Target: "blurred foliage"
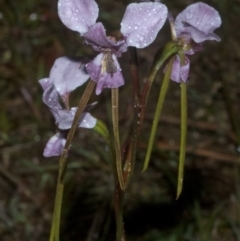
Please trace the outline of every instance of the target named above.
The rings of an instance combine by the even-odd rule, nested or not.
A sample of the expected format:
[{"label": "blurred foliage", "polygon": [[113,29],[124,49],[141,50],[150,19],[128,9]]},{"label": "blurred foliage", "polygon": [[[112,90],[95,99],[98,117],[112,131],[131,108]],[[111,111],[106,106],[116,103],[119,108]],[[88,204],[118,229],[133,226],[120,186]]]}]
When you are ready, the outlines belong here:
[{"label": "blurred foliage", "polygon": [[[179,200],[175,201],[179,139],[179,85],[171,84],[159,128],[159,133],[148,171],[144,175],[140,173],[161,79],[159,75],[154,84],[151,94],[138,153],[136,173],[126,195],[124,216],[128,240],[155,241],[193,241],[225,241],[240,240],[240,179],[237,148],[240,144],[238,136],[239,131],[240,75],[239,63],[240,59],[240,32],[236,29],[240,18],[240,2],[236,0],[210,0],[206,2],[218,9],[223,20],[222,27],[216,32],[223,38],[220,43],[207,43],[203,51],[192,57],[190,82],[188,89],[189,105],[188,144],[185,175],[184,190]],[[42,153],[46,142],[56,129],[52,115],[41,101],[42,91],[38,83],[39,79],[48,76],[50,68],[57,57],[65,55],[72,56],[76,55],[91,58],[95,55],[91,48],[83,45],[78,33],[70,31],[62,24],[57,15],[57,1],[27,0],[19,2],[12,0],[0,0],[0,104],[0,148],[1,152],[0,171],[0,241],[21,240],[32,240],[39,241],[48,239],[55,192],[55,184],[59,158],[43,158]],[[111,166],[107,157],[105,144],[99,136],[89,130],[81,130],[77,134],[69,157],[70,161],[64,198],[63,218],[61,239],[66,241],[71,240],[114,240],[114,217],[112,207],[113,180],[111,174]],[[130,1],[117,1],[99,0],[100,12],[99,21],[103,21],[106,27],[111,31],[118,28],[125,8]],[[169,28],[166,24],[156,41],[147,49],[139,51],[139,59],[141,78],[145,78],[153,56],[157,48],[170,39]],[[132,101],[130,94],[131,89],[128,73],[128,56],[126,53],[121,60],[127,84],[121,89],[121,124],[124,131],[129,125],[127,104]],[[98,100],[99,104],[92,112],[98,118],[109,124],[109,91],[105,90]],[[164,1],[175,16],[193,1],[189,0],[175,1]],[[73,95],[72,102],[78,102],[81,89]]]}]

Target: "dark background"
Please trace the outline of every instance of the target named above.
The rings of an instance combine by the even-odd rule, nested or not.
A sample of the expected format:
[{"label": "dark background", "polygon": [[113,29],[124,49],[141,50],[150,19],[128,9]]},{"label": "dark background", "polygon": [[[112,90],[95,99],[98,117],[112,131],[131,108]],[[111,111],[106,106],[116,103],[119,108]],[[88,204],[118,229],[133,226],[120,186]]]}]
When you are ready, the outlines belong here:
[{"label": "dark background", "polygon": [[[179,200],[175,201],[179,142],[180,110],[180,89],[178,84],[172,82],[164,106],[149,169],[142,175],[141,170],[162,76],[160,72],[153,85],[146,113],[146,118],[138,149],[135,174],[125,197],[124,214],[127,240],[152,241],[191,241],[225,241],[240,240],[240,175],[239,168],[240,134],[239,112],[240,92],[239,84],[240,76],[240,46],[239,42],[240,0],[211,0],[205,2],[217,9],[222,17],[222,26],[215,32],[223,39],[220,43],[208,41],[203,50],[191,57],[190,80],[188,86],[188,130],[184,190]],[[25,240],[43,241],[48,239],[54,200],[58,162],[58,158],[43,158],[42,153],[46,142],[57,130],[49,110],[42,102],[42,90],[38,82],[39,78],[47,77],[55,59],[61,56],[83,56],[92,59],[96,54],[90,46],[84,46],[79,34],[68,29],[62,24],[57,15],[57,1],[31,0],[20,1],[8,0],[0,0],[0,163],[0,241]],[[114,240],[114,218],[112,208],[113,180],[111,173],[111,166],[103,139],[91,130],[81,129],[76,134],[70,153],[63,207],[61,241]],[[102,21],[109,32],[119,29],[119,24],[129,1],[98,0],[100,15],[98,21]],[[132,98],[131,83],[129,77],[129,56],[126,52],[120,60],[126,83],[121,89],[120,113],[122,133],[127,129]],[[167,22],[152,45],[138,52],[142,81],[146,77],[155,52],[171,38]],[[101,96],[93,96],[91,100],[100,102],[91,113],[109,125],[110,121],[110,91],[105,89]],[[174,16],[181,12],[185,7],[194,2],[190,0],[163,1]],[[76,107],[82,92],[83,87],[71,95],[71,105]]]}]

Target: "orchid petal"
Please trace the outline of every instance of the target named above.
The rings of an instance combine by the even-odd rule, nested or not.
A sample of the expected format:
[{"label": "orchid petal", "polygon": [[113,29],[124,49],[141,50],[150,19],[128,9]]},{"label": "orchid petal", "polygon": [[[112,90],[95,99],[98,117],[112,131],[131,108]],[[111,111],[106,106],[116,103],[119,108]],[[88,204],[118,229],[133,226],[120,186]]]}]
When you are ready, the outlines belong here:
[{"label": "orchid petal", "polygon": [[44,150],[43,155],[46,157],[57,156],[61,155],[62,152],[65,144],[66,140],[63,134],[59,132],[58,133],[51,137],[47,143]]},{"label": "orchid petal", "polygon": [[95,57],[93,61],[92,61],[86,65],[86,69],[88,73],[89,74],[91,79],[96,82],[97,82],[101,72],[102,64],[103,59],[104,55],[105,54],[101,53],[99,54]]},{"label": "orchid petal", "polygon": [[[63,130],[67,130],[71,128],[74,117],[77,110],[77,107],[73,107],[69,110],[71,111],[63,110],[59,110],[58,113],[58,117],[56,120],[56,124],[57,124],[59,129]],[[88,128],[93,128],[96,124],[96,118],[92,117],[88,112],[83,112],[79,121],[79,127]]]},{"label": "orchid petal", "polygon": [[102,23],[99,22],[92,26],[89,30],[84,36],[85,42],[88,44],[92,45],[95,50],[101,52],[103,48],[107,49],[106,48],[111,50],[115,52],[119,52],[119,57],[122,52],[126,52],[127,50],[127,46],[125,40],[116,41],[114,38],[111,38],[106,35],[106,31]]},{"label": "orchid petal", "polygon": [[48,78],[42,78],[44,79],[40,79],[39,82],[43,89],[45,91],[48,87],[53,85],[52,80]]},{"label": "orchid petal", "polygon": [[65,110],[59,110],[58,113],[58,117],[56,119],[56,123],[59,129],[64,130],[70,129],[72,125],[72,124],[76,111],[76,109],[78,108],[74,107],[69,110],[70,111],[63,109]]},{"label": "orchid petal", "polygon": [[87,64],[86,68],[92,80],[96,82],[97,83],[96,90],[96,94],[99,95],[102,91],[103,88],[117,88],[123,85],[124,84],[124,80],[122,75],[120,66],[116,57],[115,54],[112,54],[112,58],[117,69],[118,70],[114,73],[107,73],[106,71],[102,71],[103,68],[102,65],[104,54],[100,53],[94,60]]},{"label": "orchid petal", "polygon": [[175,28],[178,35],[179,36],[181,36],[181,34],[186,34],[187,32],[196,43],[200,43],[206,40],[213,40],[220,41],[220,37],[213,33],[213,32],[216,28],[220,27],[221,23],[221,19],[219,13],[215,9],[205,3],[199,2],[189,6],[183,11],[178,15],[175,21]]},{"label": "orchid petal", "polygon": [[123,17],[121,24],[121,33],[125,36],[128,46],[133,46],[139,48],[143,48],[147,46],[153,42],[157,35],[157,34],[162,27],[166,20],[168,11],[165,5],[160,3],[154,2],[144,2],[142,3],[135,3],[129,4]]},{"label": "orchid petal", "polygon": [[55,119],[58,117],[58,111],[61,110],[62,110],[62,108],[59,102],[58,97],[58,93],[52,82],[49,78],[47,78],[39,80],[39,82],[43,88],[44,90],[43,97],[42,99],[44,103],[48,106],[53,115]]},{"label": "orchid petal", "polygon": [[82,35],[87,32],[90,27],[95,23],[98,16],[99,9],[97,3],[93,0],[59,0],[58,3],[58,13],[61,20],[65,26],[74,31],[77,31]]},{"label": "orchid petal", "polygon": [[96,91],[96,95],[99,95],[102,91],[103,88],[108,88],[112,89],[113,88],[117,88],[123,85],[124,85],[124,80],[121,71],[117,71],[117,72],[113,74],[109,74],[105,73],[106,74],[101,74],[99,80],[97,82]]},{"label": "orchid petal", "polygon": [[181,66],[181,63],[180,58],[177,54],[174,60],[171,75],[171,79],[176,82],[179,83],[184,82],[186,83],[188,79],[188,77],[190,66],[190,62],[188,58],[185,54],[185,65]]},{"label": "orchid petal", "polygon": [[86,128],[92,128],[96,125],[97,119],[93,117],[90,113],[86,112],[82,114],[81,117],[79,124],[79,127]]},{"label": "orchid petal", "polygon": [[82,85],[88,80],[89,76],[86,71],[85,69],[85,65],[79,61],[74,61],[66,57],[60,57],[55,61],[53,66],[50,72],[50,77],[49,77],[53,83],[55,85],[56,89],[63,99],[64,100],[66,99],[70,92],[74,90],[76,88]]}]

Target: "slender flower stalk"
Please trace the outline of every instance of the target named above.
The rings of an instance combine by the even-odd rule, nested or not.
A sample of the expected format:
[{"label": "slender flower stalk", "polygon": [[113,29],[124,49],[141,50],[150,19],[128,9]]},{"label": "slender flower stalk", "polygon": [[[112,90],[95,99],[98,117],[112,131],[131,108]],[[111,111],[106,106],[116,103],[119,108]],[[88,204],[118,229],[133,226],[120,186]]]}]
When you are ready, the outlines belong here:
[{"label": "slender flower stalk", "polygon": [[118,88],[114,88],[113,90],[112,88],[112,122],[113,126],[114,144],[115,156],[116,160],[116,164],[117,172],[120,186],[124,191],[125,187],[125,184],[123,178],[122,159],[121,150],[121,146],[119,134],[119,126],[118,122],[119,120],[118,115],[119,99]]}]

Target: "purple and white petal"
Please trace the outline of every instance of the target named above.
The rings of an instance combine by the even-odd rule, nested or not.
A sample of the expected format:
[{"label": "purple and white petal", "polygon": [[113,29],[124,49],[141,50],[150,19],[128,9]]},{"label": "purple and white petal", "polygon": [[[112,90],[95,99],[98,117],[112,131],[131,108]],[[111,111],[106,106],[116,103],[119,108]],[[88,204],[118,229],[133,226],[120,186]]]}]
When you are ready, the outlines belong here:
[{"label": "purple and white petal", "polygon": [[50,79],[53,83],[61,97],[65,100],[66,100],[70,92],[74,90],[76,88],[82,85],[88,80],[89,76],[86,71],[85,68],[85,64],[79,61],[75,61],[70,59],[66,57],[60,57],[55,61],[53,66],[50,72]]},{"label": "purple and white petal", "polygon": [[190,27],[185,27],[184,31],[188,33],[189,33],[189,37],[195,41],[197,43],[201,43],[207,40],[214,40],[219,42],[220,40],[221,42],[221,38],[217,35],[215,33],[209,32],[211,33],[206,33],[192,26],[191,27],[189,26]]},{"label": "purple and white petal", "polygon": [[97,82],[101,73],[102,66],[102,62],[104,57],[104,55],[105,54],[101,53],[99,54],[95,57],[93,61],[89,62],[86,66],[86,69],[88,73],[89,74],[91,79],[96,82]]},{"label": "purple and white petal", "polygon": [[188,79],[189,71],[190,67],[190,63],[189,59],[185,56],[185,65],[181,66],[180,57],[177,55],[176,54],[173,64],[172,69],[171,76],[170,78],[174,81],[178,83],[184,82],[186,83]]},{"label": "purple and white petal", "polygon": [[102,94],[101,93],[103,88],[117,88],[123,85],[124,85],[124,79],[122,75],[121,71],[118,70],[116,73],[111,74],[105,73],[101,74],[97,82],[96,91],[96,95]]},{"label": "purple and white petal", "polygon": [[58,117],[58,111],[63,109],[59,102],[59,96],[57,91],[52,82],[47,78],[45,79],[43,79],[39,80],[39,82],[45,90],[44,91],[42,99],[44,103],[48,106],[53,115],[55,119]]},{"label": "purple and white petal", "polygon": [[58,3],[58,13],[61,20],[65,26],[74,31],[77,31],[82,35],[88,31],[88,30],[92,25],[96,23],[96,20],[98,16],[99,9],[97,3],[93,0],[59,0]]},{"label": "purple and white petal", "polygon": [[65,144],[66,142],[66,140],[63,134],[59,132],[50,138],[45,147],[43,154],[46,157],[57,156],[61,155],[62,152]]},{"label": "purple and white petal", "polygon": [[166,20],[168,11],[165,5],[160,3],[154,2],[144,2],[142,3],[133,3],[128,5],[121,24],[121,33],[125,36],[128,46],[133,46],[139,48],[143,48],[147,46],[153,42]]},{"label": "purple and white petal", "polygon": [[76,107],[72,107],[69,111],[64,109],[65,110],[59,110],[58,113],[58,117],[56,119],[56,123],[59,129],[64,130],[70,129],[72,125],[73,120],[77,109]]},{"label": "purple and white petal", "polygon": [[106,31],[102,23],[99,22],[92,26],[86,34],[84,34],[84,39],[86,43],[92,45],[95,51],[99,51],[100,52],[104,49],[109,49],[115,52],[120,56],[122,52],[126,52],[127,50],[127,46],[125,40],[121,40],[117,41],[113,38],[111,38],[106,35]]},{"label": "purple and white petal", "polygon": [[44,91],[50,86],[54,85],[53,84],[51,80],[52,79],[46,78],[42,78],[44,79],[40,79],[39,82]]},{"label": "purple and white petal", "polygon": [[97,119],[93,117],[90,113],[86,112],[84,112],[81,116],[81,118],[79,122],[79,127],[86,128],[92,128],[96,125]]},{"label": "purple and white petal", "polygon": [[[67,130],[71,128],[74,117],[77,110],[77,107],[73,107],[69,110],[71,111],[63,110],[59,111],[58,114],[59,116],[56,120],[56,124],[57,124],[59,129],[63,130]],[[95,126],[96,122],[96,118],[92,117],[88,112],[83,112],[83,113],[80,118],[78,127],[88,128],[92,128]]]},{"label": "purple and white petal", "polygon": [[113,63],[116,67],[117,71],[114,73],[107,73],[106,71],[106,67],[101,66],[107,63],[104,63],[104,54],[102,53],[96,56],[94,60],[87,64],[86,68],[92,80],[96,82],[97,83],[96,90],[96,94],[99,95],[102,91],[103,88],[117,88],[123,85],[124,85],[124,80],[121,71],[121,69],[116,56],[115,54],[112,54],[112,57]]},{"label": "purple and white petal", "polygon": [[182,34],[186,33],[190,34],[192,39],[197,43],[199,43],[206,40],[213,40],[220,41],[220,37],[213,33],[213,32],[216,28],[220,27],[221,23],[221,19],[219,13],[215,9],[205,3],[199,2],[189,6],[183,11],[178,15],[175,21],[175,28],[178,36],[179,38]]}]

